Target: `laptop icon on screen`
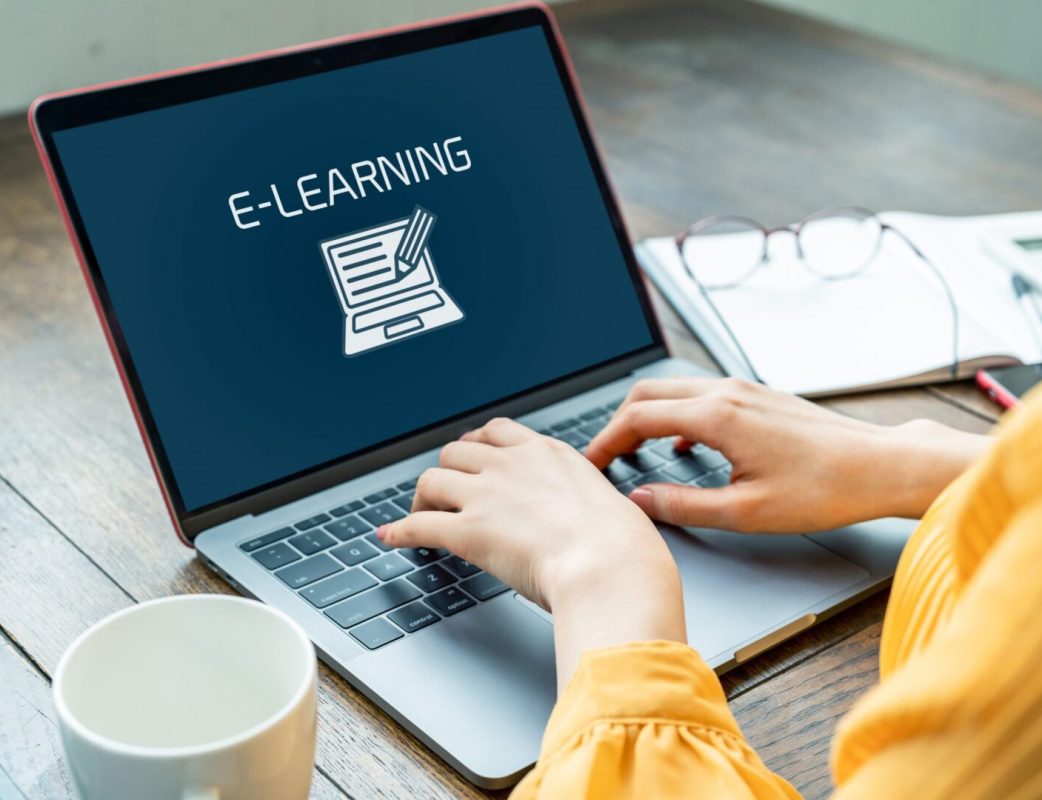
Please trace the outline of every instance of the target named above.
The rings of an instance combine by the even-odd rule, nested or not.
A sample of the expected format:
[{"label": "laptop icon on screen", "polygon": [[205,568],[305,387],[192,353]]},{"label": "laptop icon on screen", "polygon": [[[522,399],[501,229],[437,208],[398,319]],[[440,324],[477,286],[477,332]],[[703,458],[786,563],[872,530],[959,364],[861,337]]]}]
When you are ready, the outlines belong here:
[{"label": "laptop icon on screen", "polygon": [[440,284],[430,252],[428,242],[437,217],[430,212],[417,205],[410,216],[322,241],[320,247],[345,317],[344,353],[351,356],[461,321],[465,315]]}]

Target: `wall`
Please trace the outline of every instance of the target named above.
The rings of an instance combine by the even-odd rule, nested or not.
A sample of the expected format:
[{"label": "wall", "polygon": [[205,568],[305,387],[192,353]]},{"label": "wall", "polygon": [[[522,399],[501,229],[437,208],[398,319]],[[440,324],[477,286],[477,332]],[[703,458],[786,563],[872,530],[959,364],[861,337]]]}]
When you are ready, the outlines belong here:
[{"label": "wall", "polygon": [[1042,3],[1037,0],[879,0],[758,0],[765,3],[801,13],[904,44],[1000,75],[1012,77],[1042,88]]},{"label": "wall", "polygon": [[21,111],[39,94],[340,35],[498,4],[484,0],[299,0],[0,0],[0,114]]}]

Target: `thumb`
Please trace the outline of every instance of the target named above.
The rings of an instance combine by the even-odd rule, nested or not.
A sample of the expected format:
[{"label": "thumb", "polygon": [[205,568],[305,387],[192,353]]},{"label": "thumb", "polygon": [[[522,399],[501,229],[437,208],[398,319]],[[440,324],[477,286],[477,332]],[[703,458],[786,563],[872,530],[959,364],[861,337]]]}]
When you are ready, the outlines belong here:
[{"label": "thumb", "polygon": [[649,483],[637,488],[628,497],[653,520],[684,526],[699,526],[738,531],[746,528],[745,511],[748,507],[748,486],[741,484],[732,484],[716,488],[706,488],[665,483]]}]

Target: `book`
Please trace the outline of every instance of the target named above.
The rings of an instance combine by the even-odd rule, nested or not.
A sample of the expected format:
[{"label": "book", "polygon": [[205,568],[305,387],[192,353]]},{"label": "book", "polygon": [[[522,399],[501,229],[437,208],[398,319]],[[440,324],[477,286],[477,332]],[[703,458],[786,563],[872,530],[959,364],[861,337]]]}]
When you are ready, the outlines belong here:
[{"label": "book", "polygon": [[[824,281],[800,265],[791,236],[774,236],[771,241],[771,261],[738,287],[710,292],[711,299],[760,378],[770,387],[806,396],[817,396],[952,380],[952,313],[942,286],[926,265],[896,236],[887,234],[877,255],[862,274],[844,280]],[[958,309],[958,355],[955,379],[971,378],[979,369],[1042,361],[1035,320],[1028,319],[1015,301],[1010,274],[982,243],[992,229],[1013,223],[1042,228],[1042,212],[965,217],[946,217],[898,211],[878,215],[909,238],[945,276]],[[728,332],[686,272],[672,237],[651,237],[634,245],[640,266],[727,374],[754,378]]]}]

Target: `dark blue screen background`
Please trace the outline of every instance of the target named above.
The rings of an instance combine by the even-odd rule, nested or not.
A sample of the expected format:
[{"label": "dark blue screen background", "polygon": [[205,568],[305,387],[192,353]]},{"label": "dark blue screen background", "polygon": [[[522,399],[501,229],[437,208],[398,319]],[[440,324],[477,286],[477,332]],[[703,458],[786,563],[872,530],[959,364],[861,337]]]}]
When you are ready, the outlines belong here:
[{"label": "dark blue screen background", "polygon": [[[59,132],[55,142],[186,508],[188,512],[648,345],[652,340],[541,29],[531,28]],[[317,244],[324,239],[408,215],[419,203],[439,216],[429,244],[442,285],[467,314],[463,322],[350,358],[343,356],[344,318]],[[242,218],[263,223],[250,231],[236,228],[227,204],[230,193],[251,190],[254,202],[270,197],[269,183],[277,183],[288,208],[300,207],[294,181],[316,171],[320,187],[333,166],[349,176],[351,163],[460,135],[473,163],[471,169],[355,200],[340,194],[335,206],[285,219],[269,210]]]}]

